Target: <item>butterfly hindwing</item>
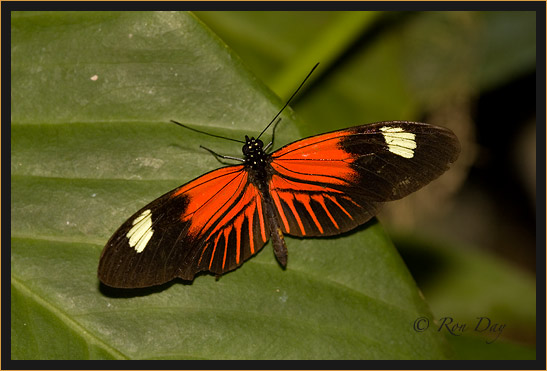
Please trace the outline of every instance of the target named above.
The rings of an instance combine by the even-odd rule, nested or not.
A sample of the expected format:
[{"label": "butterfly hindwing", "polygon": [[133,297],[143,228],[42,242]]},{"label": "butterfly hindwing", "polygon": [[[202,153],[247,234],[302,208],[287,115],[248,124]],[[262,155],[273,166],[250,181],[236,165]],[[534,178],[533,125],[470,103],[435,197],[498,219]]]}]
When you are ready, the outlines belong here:
[{"label": "butterfly hindwing", "polygon": [[206,270],[218,274],[234,269],[262,248],[269,235],[268,226],[264,219],[263,202],[255,186],[247,181],[248,173],[240,166],[229,166],[208,173],[160,197],[137,212],[124,223],[114,234],[106,245],[101,256],[98,273],[101,282],[114,287],[144,287],[163,283],[178,277],[190,281],[198,271]]},{"label": "butterfly hindwing", "polygon": [[335,235],[351,229],[365,222],[375,215],[383,202],[399,199],[417,190],[435,179],[448,169],[449,164],[455,161],[460,151],[458,140],[450,130],[426,124],[400,121],[392,121],[359,126],[307,138],[290,144],[273,153],[271,165],[274,170],[269,186],[284,233],[299,236]]}]

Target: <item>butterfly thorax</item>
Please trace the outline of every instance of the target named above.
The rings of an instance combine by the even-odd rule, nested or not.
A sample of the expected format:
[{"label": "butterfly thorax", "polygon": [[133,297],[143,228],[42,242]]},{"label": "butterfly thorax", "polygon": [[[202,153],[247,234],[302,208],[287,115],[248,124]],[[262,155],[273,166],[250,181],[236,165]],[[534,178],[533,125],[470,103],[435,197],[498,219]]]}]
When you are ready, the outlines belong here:
[{"label": "butterfly thorax", "polygon": [[264,145],[262,141],[253,137],[249,138],[247,135],[245,145],[241,148],[244,155],[245,165],[249,169],[250,182],[256,185],[261,190],[267,188],[266,185],[269,178],[268,173],[269,164],[271,160],[271,156],[264,151]]}]

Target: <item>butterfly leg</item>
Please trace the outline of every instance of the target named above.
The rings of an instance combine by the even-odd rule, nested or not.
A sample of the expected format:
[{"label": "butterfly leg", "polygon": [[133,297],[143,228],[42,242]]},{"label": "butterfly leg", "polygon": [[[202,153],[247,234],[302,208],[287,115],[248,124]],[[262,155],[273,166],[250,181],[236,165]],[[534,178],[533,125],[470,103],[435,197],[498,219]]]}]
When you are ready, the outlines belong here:
[{"label": "butterfly leg", "polygon": [[211,153],[212,154],[218,159],[223,159],[236,160],[241,162],[245,162],[245,160],[240,158],[229,156],[217,154],[217,153],[210,149],[200,145],[200,148],[204,149]]}]

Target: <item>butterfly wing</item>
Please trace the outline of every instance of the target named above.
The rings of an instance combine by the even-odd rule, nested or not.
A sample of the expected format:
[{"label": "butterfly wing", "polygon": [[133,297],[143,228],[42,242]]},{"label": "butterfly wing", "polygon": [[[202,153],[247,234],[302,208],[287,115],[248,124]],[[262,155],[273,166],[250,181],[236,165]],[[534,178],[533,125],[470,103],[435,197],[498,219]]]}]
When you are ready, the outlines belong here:
[{"label": "butterfly wing", "polygon": [[133,288],[150,286],[163,283],[178,277],[190,281],[197,272],[205,270],[218,274],[234,269],[263,247],[269,235],[268,224],[264,221],[263,201],[256,187],[248,181],[248,173],[242,165],[225,167],[208,173],[162,196],[139,210],[118,229],[107,243],[101,255],[98,271],[99,280],[112,287]]},{"label": "butterfly wing", "polygon": [[315,136],[292,143],[273,153],[271,165],[274,171],[269,188],[283,232],[297,236],[335,235],[352,229],[373,217],[384,202],[399,199],[419,189],[444,173],[459,155],[460,145],[455,135],[448,129],[415,122],[392,121],[365,125]]}]

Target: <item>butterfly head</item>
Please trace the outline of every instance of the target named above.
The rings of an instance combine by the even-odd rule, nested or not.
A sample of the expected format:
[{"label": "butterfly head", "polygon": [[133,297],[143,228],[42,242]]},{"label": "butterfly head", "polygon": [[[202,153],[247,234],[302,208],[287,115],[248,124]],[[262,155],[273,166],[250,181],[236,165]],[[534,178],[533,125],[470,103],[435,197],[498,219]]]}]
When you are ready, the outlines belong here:
[{"label": "butterfly head", "polygon": [[253,137],[249,138],[248,136],[245,136],[246,142],[245,140],[245,144],[242,148],[243,153],[246,157],[249,156],[261,153],[263,152],[263,148],[264,144],[263,143],[260,139],[256,139]]}]

